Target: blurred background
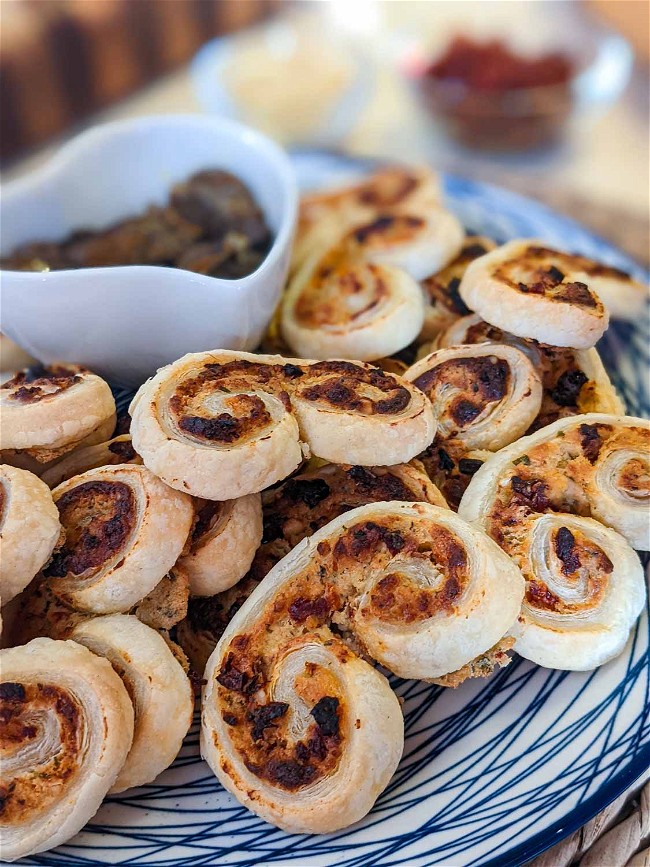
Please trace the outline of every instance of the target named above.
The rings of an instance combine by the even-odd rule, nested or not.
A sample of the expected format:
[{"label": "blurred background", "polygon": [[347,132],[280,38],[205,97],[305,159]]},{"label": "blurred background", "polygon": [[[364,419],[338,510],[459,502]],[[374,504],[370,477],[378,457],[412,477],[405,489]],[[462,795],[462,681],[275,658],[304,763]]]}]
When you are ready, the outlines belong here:
[{"label": "blurred background", "polygon": [[167,112],[211,112],[234,117],[259,128],[291,149],[324,148],[405,161],[429,161],[439,168],[499,184],[536,197],[588,224],[647,264],[649,258],[650,165],[649,4],[646,0],[550,0],[515,2],[492,0],[191,0],[0,0],[0,153],[3,180],[21,175],[46,158],[63,140],[93,123],[134,115]]}]

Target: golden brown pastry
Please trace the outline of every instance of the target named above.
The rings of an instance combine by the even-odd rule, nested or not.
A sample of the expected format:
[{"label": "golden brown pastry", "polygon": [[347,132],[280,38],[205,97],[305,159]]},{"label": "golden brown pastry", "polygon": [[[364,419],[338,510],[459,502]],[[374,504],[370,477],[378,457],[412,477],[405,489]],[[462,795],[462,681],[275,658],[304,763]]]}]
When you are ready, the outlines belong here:
[{"label": "golden brown pastry", "polygon": [[117,777],[129,751],[133,737],[134,715],[127,690],[108,662],[74,642],[38,638],[26,645],[0,651],[1,669],[0,702],[3,724],[0,739],[2,748],[3,808],[0,824],[2,839],[2,859],[10,861],[55,847],[75,835],[94,815]]},{"label": "golden brown pastry", "polygon": [[151,782],[174,761],[179,751],[192,720],[194,701],[189,679],[161,636],[132,615],[117,614],[86,619],[72,630],[70,637],[96,654],[108,660],[127,687],[134,708],[135,724],[132,745],[120,772],[110,791],[116,793]]},{"label": "golden brown pastry", "polygon": [[382,212],[398,213],[402,210],[412,208],[425,209],[439,207],[441,199],[440,184],[437,175],[427,167],[405,168],[394,166],[383,169],[352,185],[333,190],[308,194],[301,198],[297,231],[293,252],[291,269],[294,273],[311,254],[326,247],[355,225],[370,221]]},{"label": "golden brown pastry", "polygon": [[418,339],[422,341],[432,340],[438,333],[469,312],[467,307],[460,297],[459,292],[460,281],[469,263],[495,248],[495,243],[490,239],[479,236],[467,236],[464,241],[460,251],[454,260],[441,270],[427,277],[421,283],[425,296],[425,317],[423,326]]},{"label": "golden brown pastry", "polygon": [[643,570],[631,546],[647,550],[650,546],[648,512],[650,497],[650,423],[641,419],[601,414],[589,414],[560,420],[511,445],[487,459],[474,476],[460,504],[459,514],[484,528],[518,564],[527,581],[525,601],[515,634],[517,652],[547,667],[575,670],[592,669],[620,653],[645,601]]},{"label": "golden brown pastry", "polygon": [[412,342],[421,330],[424,314],[424,300],[421,288],[416,281],[443,267],[458,253],[464,237],[462,226],[452,214],[439,207],[400,213],[383,212],[369,222],[357,224],[326,250],[319,250],[307,259],[290,283],[282,302],[281,317],[282,336],[293,350],[302,356],[324,359],[339,356],[371,360],[392,354]]},{"label": "golden brown pastry", "polygon": [[394,500],[409,502],[427,502],[446,508],[445,500],[420,466],[415,462],[391,467],[354,467],[329,464],[309,467],[278,486],[263,492],[263,537],[247,576],[232,588],[210,597],[195,597],[190,600],[187,617],[177,628],[178,640],[190,659],[196,672],[202,674],[208,658],[232,616],[277,562],[302,540],[345,512],[367,503]]},{"label": "golden brown pastry", "polygon": [[262,509],[260,494],[249,494],[238,499],[221,502],[197,501],[197,518],[191,534],[189,551],[178,559],[175,569],[188,577],[191,594],[197,596],[210,596],[228,589],[245,575],[249,568],[262,537]]},{"label": "golden brown pastry", "polygon": [[30,472],[4,464],[0,466],[0,595],[4,605],[25,588],[36,574],[49,560],[59,540],[61,529],[58,513],[47,485]]},{"label": "golden brown pastry", "polygon": [[488,322],[521,337],[531,338],[550,345],[586,349],[594,346],[608,327],[609,316],[595,289],[594,281],[587,276],[588,283],[579,278],[586,276],[567,270],[568,263],[564,255],[543,245],[537,241],[512,241],[473,261],[467,268],[459,286],[460,296],[466,305]]},{"label": "golden brown pastry", "polygon": [[42,473],[40,477],[48,485],[53,488],[76,475],[103,466],[132,463],[142,465],[142,461],[133,448],[130,434],[121,434],[104,442],[76,449],[56,462]]},{"label": "golden brown pastry", "polygon": [[624,414],[625,408],[610,380],[596,349],[580,350],[551,346],[516,337],[487,323],[475,314],[471,314],[458,320],[438,336],[432,348],[442,348],[461,343],[471,344],[487,342],[508,343],[524,352],[541,376],[543,388],[543,397],[539,415],[531,426],[531,432],[562,417],[590,412],[603,412],[613,414]]},{"label": "golden brown pastry", "polygon": [[420,332],[424,318],[424,306],[422,292],[416,280],[399,268],[341,256],[336,248],[315,261],[309,260],[290,285],[282,301],[281,318],[281,333],[284,340],[294,352],[304,357],[319,358],[343,357],[373,360],[392,353],[409,344]]},{"label": "golden brown pastry", "polygon": [[203,699],[201,751],[219,779],[245,806],[282,828],[294,832],[331,832],[351,824],[366,814],[395,771],[402,747],[402,722],[396,701],[384,677],[351,650],[345,639],[360,643],[369,655],[403,677],[441,677],[460,667],[501,640],[517,616],[523,595],[523,580],[517,568],[487,536],[447,510],[425,503],[388,502],[362,506],[335,519],[299,545],[273,569],[235,615],[207,664]]},{"label": "golden brown pastry", "polygon": [[77,365],[56,365],[44,366],[37,364],[20,372],[0,386],[0,405],[2,413],[2,427],[0,433],[0,448],[3,452],[3,461],[12,463],[24,455],[43,465],[80,445],[88,445],[106,440],[111,434],[115,425],[115,404],[109,386],[100,377]]},{"label": "golden brown pastry", "polygon": [[542,242],[538,241],[513,241],[506,245],[516,255],[530,246],[542,248],[537,259],[544,257],[553,260],[553,265],[564,273],[567,281],[577,281],[588,285],[602,301],[612,318],[635,321],[646,313],[648,297],[648,287],[632,278],[629,273],[611,266],[605,265],[583,256],[550,249]]},{"label": "golden brown pastry", "polygon": [[53,591],[65,602],[76,609],[96,613],[125,612],[147,595],[173,566],[183,549],[194,519],[191,497],[169,488],[145,467],[125,464],[91,470],[62,483],[52,492],[67,539],[44,572]]},{"label": "golden brown pastry", "polygon": [[190,354],[162,369],[138,391],[131,406],[133,445],[148,467],[172,487],[214,501],[234,499],[260,490],[287,476],[299,466],[307,449],[325,460],[372,465],[389,465],[410,459],[430,442],[436,429],[431,408],[421,392],[403,380],[366,364],[344,361],[314,362],[220,350],[209,353]]},{"label": "golden brown pastry", "polygon": [[487,449],[495,451],[517,439],[525,433],[539,413],[542,400],[542,383],[533,365],[525,353],[508,344],[490,343],[454,346],[437,350],[416,363],[405,372],[404,378],[420,388],[431,401],[438,425],[435,442],[455,440],[466,449]]}]

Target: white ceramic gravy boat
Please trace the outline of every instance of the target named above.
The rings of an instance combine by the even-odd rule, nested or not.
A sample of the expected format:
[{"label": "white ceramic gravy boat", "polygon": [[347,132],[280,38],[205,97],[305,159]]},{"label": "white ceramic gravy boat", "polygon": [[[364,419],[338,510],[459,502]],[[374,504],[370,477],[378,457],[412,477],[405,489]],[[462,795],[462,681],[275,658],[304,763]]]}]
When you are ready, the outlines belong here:
[{"label": "white ceramic gravy boat", "polygon": [[148,205],[164,203],[172,185],[203,169],[218,168],[232,172],[249,187],[265,214],[275,240],[264,262],[253,274],[238,280],[219,279],[175,268],[155,266],[124,266],[44,272],[0,271],[0,329],[43,362],[62,360],[81,363],[117,384],[136,386],[159,367],[188,352],[217,348],[252,349],[258,344],[279,298],[286,276],[299,199],[291,165],[283,151],[265,136],[231,121],[198,115],[163,115],[116,122],[91,129],[64,146],[49,163],[29,176],[6,185],[0,202],[1,252],[5,256],[17,245],[36,240],[61,240],[76,229],[99,229],[144,211]]}]

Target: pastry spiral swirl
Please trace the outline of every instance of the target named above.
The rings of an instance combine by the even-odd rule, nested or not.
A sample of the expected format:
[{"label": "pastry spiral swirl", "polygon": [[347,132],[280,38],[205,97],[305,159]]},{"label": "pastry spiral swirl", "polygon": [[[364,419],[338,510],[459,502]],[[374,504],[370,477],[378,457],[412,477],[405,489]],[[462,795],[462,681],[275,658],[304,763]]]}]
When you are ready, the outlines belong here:
[{"label": "pastry spiral swirl", "polygon": [[431,408],[422,393],[404,380],[365,364],[342,361],[316,362],[224,351],[191,354],[162,369],[138,391],[131,406],[133,444],[146,465],[169,485],[202,498],[219,501],[233,499],[259,491],[290,474],[303,460],[303,442],[322,459],[338,462],[389,465],[410,459],[430,442],[436,429]]},{"label": "pastry spiral swirl", "polygon": [[64,602],[79,610],[102,614],[127,611],[149,593],[176,562],[184,546],[194,518],[191,498],[168,487],[143,466],[125,465],[102,467],[76,476],[60,485],[52,492],[66,536],[65,544],[59,549],[44,572],[52,589]]},{"label": "pastry spiral swirl", "polygon": [[99,658],[75,642],[38,638],[26,645],[0,651],[2,666],[0,701],[3,724],[1,736],[3,810],[0,819],[0,858],[9,861],[57,846],[77,833],[96,812],[121,769],[131,745],[133,734],[133,709],[126,689],[107,661]]},{"label": "pastry spiral swirl", "polygon": [[135,716],[135,725],[132,745],[120,772],[111,789],[114,794],[152,781],[173,762],[179,751],[192,720],[194,701],[192,689],[188,678],[161,635],[131,615],[116,614],[87,619],[71,629],[70,638],[85,646],[95,654],[107,659],[124,682],[132,702]]},{"label": "pastry spiral swirl", "polygon": [[516,442],[489,458],[474,476],[460,504],[459,514],[481,525],[519,565],[526,580],[526,599],[515,634],[517,638],[515,650],[543,666],[582,670],[598,666],[621,651],[646,598],[640,561],[630,546],[648,550],[650,546],[648,512],[650,500],[650,424],[641,419],[599,414],[590,414],[560,420]]},{"label": "pastry spiral swirl", "polygon": [[416,338],[423,324],[424,308],[422,290],[416,281],[443,267],[457,254],[463,239],[463,230],[457,219],[447,211],[437,208],[415,213],[382,213],[371,221],[356,226],[325,251],[320,250],[305,263],[292,280],[284,297],[281,312],[282,335],[292,349],[302,356],[322,359],[339,356],[373,360],[390,354],[406,346]]},{"label": "pastry spiral swirl", "polygon": [[550,249],[541,242],[528,240],[514,240],[500,248],[508,259],[519,260],[528,276],[533,268],[541,269],[540,273],[550,265],[561,271],[567,281],[585,284],[600,298],[612,317],[634,321],[644,314],[648,298],[648,287],[635,280],[626,272],[616,268],[602,264],[583,256]]},{"label": "pastry spiral swirl", "polygon": [[61,529],[58,513],[49,489],[38,477],[27,471],[3,464],[0,467],[0,596],[4,605],[24,589],[49,559],[60,537]]},{"label": "pastry spiral swirl", "polygon": [[197,501],[197,518],[190,537],[190,550],[177,561],[175,571],[179,570],[188,577],[191,594],[195,596],[210,596],[228,589],[243,577],[249,569],[262,537],[262,509],[260,494],[250,494],[238,499],[223,502]]},{"label": "pastry spiral swirl", "polygon": [[612,384],[596,349],[578,350],[541,344],[535,341],[519,338],[489,324],[473,313],[458,320],[437,337],[432,348],[444,348],[458,344],[471,344],[487,342],[506,343],[519,349],[526,354],[541,377],[543,388],[542,404],[538,415],[531,427],[531,432],[560,418],[590,412],[600,412],[619,415],[624,413],[625,408]]},{"label": "pastry spiral swirl", "polygon": [[568,268],[567,257],[535,241],[512,241],[473,261],[467,268],[459,286],[460,296],[467,306],[488,322],[521,337],[528,337],[550,345],[586,349],[594,346],[608,327],[609,316],[595,290],[593,279],[585,283]]},{"label": "pastry spiral swirl", "polygon": [[331,254],[314,263],[309,262],[291,283],[283,301],[281,313],[281,334],[292,350],[303,356],[316,358],[341,357],[358,357],[363,360],[373,360],[397,351],[415,339],[423,323],[424,311],[421,291],[416,281],[403,271],[395,267],[342,257],[336,265]]},{"label": "pastry spiral swirl", "polygon": [[202,727],[202,753],[222,782],[241,802],[271,822],[291,831],[329,832],[355,822],[368,811],[394,771],[401,750],[402,722],[387,682],[345,644],[345,638],[402,677],[436,678],[458,669],[499,641],[517,618],[525,585],[519,571],[488,537],[447,510],[425,503],[388,502],[365,505],[342,515],[302,542],[275,566],[232,619],[206,667]]},{"label": "pastry spiral swirl", "polygon": [[455,440],[467,449],[488,449],[494,451],[514,441],[524,434],[540,411],[542,396],[542,383],[528,357],[521,350],[506,344],[495,343],[457,346],[435,351],[409,368],[403,376],[423,391],[431,401],[438,426],[435,441]]},{"label": "pastry spiral swirl", "polygon": [[440,205],[441,197],[439,178],[427,167],[405,169],[397,166],[383,169],[353,185],[333,190],[308,194],[301,198],[297,231],[292,254],[291,272],[295,273],[308,257],[318,250],[325,249],[343,233],[354,226],[373,220],[382,212],[397,213],[406,209],[419,209],[435,208]]},{"label": "pastry spiral swirl", "polygon": [[45,367],[37,364],[20,372],[0,386],[0,406],[2,413],[2,428],[0,432],[0,447],[3,451],[3,461],[14,463],[13,453],[25,453],[40,464],[57,458],[81,444],[92,444],[106,440],[114,430],[116,416],[114,400],[107,382],[78,365],[53,365]]},{"label": "pastry spiral swirl", "polygon": [[353,467],[328,464],[316,467],[309,467],[276,487],[262,493],[263,525],[262,543],[255,552],[250,570],[244,579],[230,589],[210,597],[192,598],[188,606],[188,616],[177,628],[178,639],[197,673],[202,674],[207,661],[232,616],[269,572],[297,544],[330,521],[353,508],[373,502],[396,500],[407,502],[427,502],[446,508],[446,502],[421,467],[408,464],[389,467]]}]

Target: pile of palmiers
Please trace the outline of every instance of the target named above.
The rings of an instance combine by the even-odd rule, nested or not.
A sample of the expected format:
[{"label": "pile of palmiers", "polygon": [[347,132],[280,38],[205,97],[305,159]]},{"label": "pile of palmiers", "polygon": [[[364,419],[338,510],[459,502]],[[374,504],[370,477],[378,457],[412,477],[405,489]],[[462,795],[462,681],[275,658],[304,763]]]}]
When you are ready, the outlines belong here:
[{"label": "pile of palmiers", "polygon": [[635,549],[650,549],[650,425],[627,415],[594,347],[612,316],[635,316],[645,302],[645,289],[618,270],[525,239],[498,246],[490,239],[468,236],[441,202],[437,181],[427,170],[389,169],[344,190],[304,199],[289,282],[261,354],[217,350],[187,355],[159,371],[139,389],[130,406],[130,431],[115,426],[115,404],[105,381],[71,364],[29,367],[1,386],[1,595],[5,618],[2,655],[3,775],[2,858],[10,860],[57,845],[85,825],[107,794],[149,783],[173,762],[191,721],[194,696],[188,671],[202,681],[201,751],[216,775],[241,803],[281,828],[296,832],[332,832],[363,818],[388,783],[401,757],[404,729],[400,704],[376,663],[396,675],[454,687],[508,664],[512,650],[542,666],[587,671],[619,655],[646,600],[643,573]]}]

